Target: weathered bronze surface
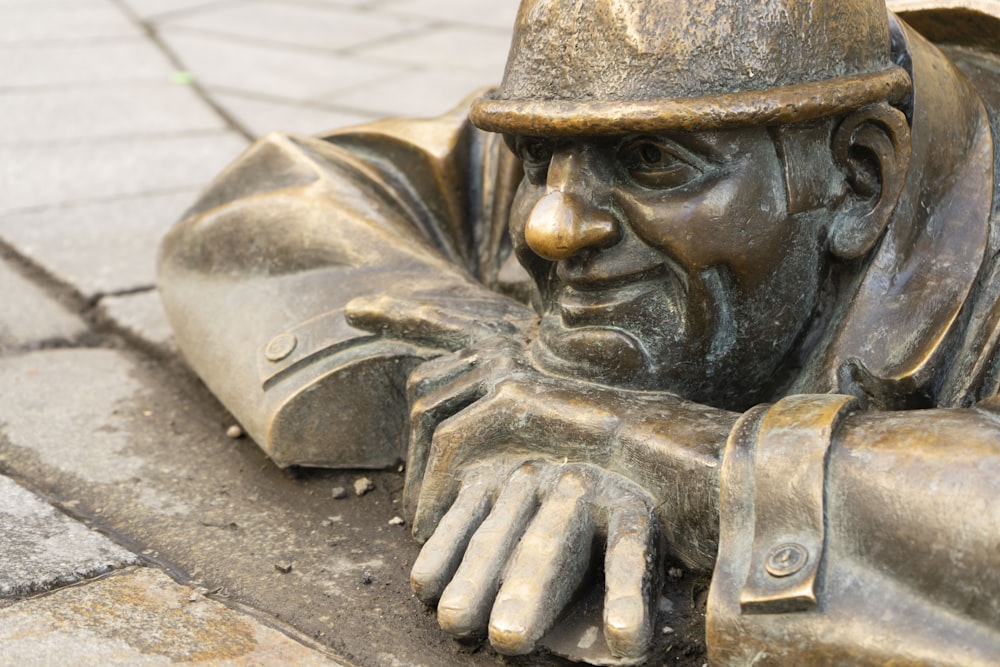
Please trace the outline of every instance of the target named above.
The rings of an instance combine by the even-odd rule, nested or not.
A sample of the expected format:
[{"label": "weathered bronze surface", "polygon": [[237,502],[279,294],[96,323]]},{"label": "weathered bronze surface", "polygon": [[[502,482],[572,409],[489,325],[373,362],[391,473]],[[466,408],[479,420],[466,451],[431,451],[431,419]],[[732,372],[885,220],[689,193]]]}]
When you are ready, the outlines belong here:
[{"label": "weathered bronze surface", "polygon": [[[436,607],[441,628],[457,637],[486,635],[501,654],[524,654],[540,646],[595,665],[642,663],[654,629],[660,578],[669,558],[712,576],[706,628],[712,665],[996,664],[1000,651],[1000,228],[997,168],[1000,163],[1000,2],[899,1],[897,17],[879,0],[523,0],[503,83],[445,118],[386,121],[315,137],[269,135],[220,176],[162,244],[160,288],[180,346],[194,369],[279,465],[382,467],[406,458],[405,509],[423,548],[411,574],[415,594]],[[580,590],[596,583],[605,601],[596,622],[571,611]]]}]

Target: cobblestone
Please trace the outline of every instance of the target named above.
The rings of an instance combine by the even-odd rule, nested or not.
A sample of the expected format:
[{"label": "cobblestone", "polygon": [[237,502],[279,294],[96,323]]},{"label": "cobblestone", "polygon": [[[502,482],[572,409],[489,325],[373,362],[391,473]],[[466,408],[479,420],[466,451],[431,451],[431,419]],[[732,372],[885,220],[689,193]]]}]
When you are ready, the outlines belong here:
[{"label": "cobblestone", "polygon": [[88,300],[102,294],[112,294],[152,287],[155,282],[155,259],[159,240],[168,228],[195,199],[198,191],[191,188],[170,194],[119,198],[108,201],[46,207],[36,210],[9,213],[0,217],[0,237],[25,257],[43,269],[54,278]]},{"label": "cobblestone", "polygon": [[[5,477],[0,477],[0,525],[4,529],[0,545],[0,597],[23,596],[45,591],[138,563],[138,557],[115,544],[105,537],[60,513],[45,501]],[[4,661],[7,656],[4,644]]]},{"label": "cobblestone", "polygon": [[0,301],[0,355],[6,350],[24,349],[44,343],[69,343],[81,337],[88,329],[84,321],[62,304],[52,298],[41,288],[20,274],[7,262],[0,259],[0,293],[3,297]]},{"label": "cobblestone", "polygon": [[238,612],[173,582],[163,573],[143,568],[107,578],[87,586],[68,589],[0,611],[0,642],[3,646],[2,660],[11,665],[45,665],[66,664],[69,655],[73,665],[145,667],[181,663],[189,665],[282,665],[292,667],[337,667],[337,662],[247,615]]}]

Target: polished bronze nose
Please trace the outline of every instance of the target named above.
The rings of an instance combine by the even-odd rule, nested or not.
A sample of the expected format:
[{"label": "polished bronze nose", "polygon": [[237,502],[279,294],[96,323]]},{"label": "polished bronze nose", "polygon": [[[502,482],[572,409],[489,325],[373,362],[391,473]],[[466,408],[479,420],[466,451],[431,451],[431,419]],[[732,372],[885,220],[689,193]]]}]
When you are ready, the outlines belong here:
[{"label": "polished bronze nose", "polygon": [[572,193],[556,191],[547,194],[536,203],[526,223],[525,238],[527,245],[540,257],[553,261],[568,259],[586,249],[607,247],[615,244],[620,238],[620,231],[617,223],[609,214],[594,207],[586,206],[581,197]]}]

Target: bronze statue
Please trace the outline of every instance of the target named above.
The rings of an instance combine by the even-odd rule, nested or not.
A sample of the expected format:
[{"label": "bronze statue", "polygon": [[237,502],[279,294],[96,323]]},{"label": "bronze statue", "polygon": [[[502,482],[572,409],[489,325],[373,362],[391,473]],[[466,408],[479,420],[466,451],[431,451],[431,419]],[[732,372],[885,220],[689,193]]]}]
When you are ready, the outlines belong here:
[{"label": "bronze statue", "polygon": [[[542,641],[563,655],[600,664],[639,664],[650,641],[664,556],[712,574],[706,638],[712,665],[996,664],[1000,651],[1000,349],[1000,199],[995,176],[1000,160],[1000,3],[978,2],[953,10],[922,1],[909,18],[929,36],[951,42],[940,49],[876,0],[523,0],[501,87],[440,120],[382,122],[316,137],[268,135],[218,178],[163,243],[160,288],[180,346],[195,370],[279,465],[382,467],[406,457],[405,508],[424,547],[411,573],[414,591],[437,610],[441,628],[459,637],[487,633],[498,652],[523,655]],[[584,650],[572,634],[546,637],[596,562],[603,559],[604,599],[600,641]]]}]

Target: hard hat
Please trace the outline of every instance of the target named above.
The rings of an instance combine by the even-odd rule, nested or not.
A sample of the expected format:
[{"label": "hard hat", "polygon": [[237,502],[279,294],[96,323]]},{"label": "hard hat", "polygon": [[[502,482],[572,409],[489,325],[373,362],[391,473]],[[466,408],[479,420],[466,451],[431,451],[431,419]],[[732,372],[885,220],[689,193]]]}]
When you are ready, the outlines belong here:
[{"label": "hard hat", "polygon": [[520,6],[503,82],[496,91],[474,102],[470,119],[483,130],[544,136],[706,129],[795,122],[823,117],[878,101],[900,102],[906,100],[912,86],[907,72],[892,62],[889,17],[883,0],[524,0]]}]

